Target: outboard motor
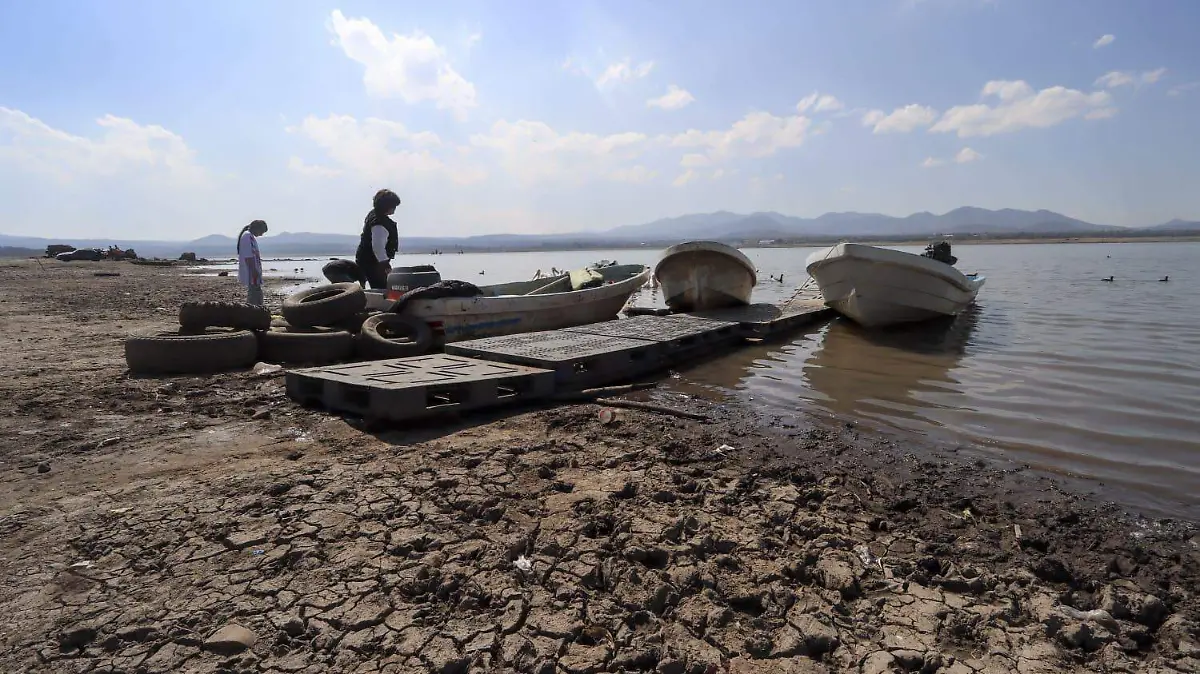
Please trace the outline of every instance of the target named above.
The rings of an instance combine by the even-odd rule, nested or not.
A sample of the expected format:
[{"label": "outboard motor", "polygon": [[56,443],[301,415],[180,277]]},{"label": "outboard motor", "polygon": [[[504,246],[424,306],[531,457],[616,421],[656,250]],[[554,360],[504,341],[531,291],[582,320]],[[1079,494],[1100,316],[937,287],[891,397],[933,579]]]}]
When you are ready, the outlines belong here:
[{"label": "outboard motor", "polygon": [[953,266],[957,261],[957,257],[953,255],[951,245],[945,241],[938,242],[929,244],[922,256]]},{"label": "outboard motor", "polygon": [[411,267],[395,267],[387,277],[387,289],[394,291],[407,292],[419,288],[429,287],[441,281],[440,273],[431,265],[420,265]]}]

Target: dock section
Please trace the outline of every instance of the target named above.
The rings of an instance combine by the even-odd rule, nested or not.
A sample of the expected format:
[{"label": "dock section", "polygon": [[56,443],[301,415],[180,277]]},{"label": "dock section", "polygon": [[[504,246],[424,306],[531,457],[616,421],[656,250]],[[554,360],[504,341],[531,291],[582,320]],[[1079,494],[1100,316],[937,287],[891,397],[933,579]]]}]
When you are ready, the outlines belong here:
[{"label": "dock section", "polygon": [[407,421],[449,413],[458,413],[550,397],[556,390],[553,371],[506,363],[435,354],[425,356],[327,366],[290,371],[285,375],[288,395],[302,404],[319,406],[368,418],[395,421]]},{"label": "dock section", "polygon": [[795,298],[784,307],[762,304],[692,314],[646,315],[556,330],[494,337],[446,344],[444,354],[293,370],[286,373],[288,394],[299,402],[376,419],[410,421],[447,413],[457,413],[551,397],[556,393],[628,382],[703,356],[718,356],[746,339],[761,339],[782,335],[831,315],[820,301]]}]

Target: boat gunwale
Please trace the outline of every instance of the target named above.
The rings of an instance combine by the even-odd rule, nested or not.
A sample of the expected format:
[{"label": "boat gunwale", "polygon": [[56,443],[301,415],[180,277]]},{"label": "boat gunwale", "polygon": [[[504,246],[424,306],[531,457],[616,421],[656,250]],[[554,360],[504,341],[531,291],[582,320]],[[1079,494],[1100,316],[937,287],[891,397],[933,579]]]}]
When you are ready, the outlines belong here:
[{"label": "boat gunwale", "polygon": [[[986,276],[980,275],[973,277],[968,276],[951,265],[913,253],[859,244],[837,244],[829,248],[815,251],[808,258],[805,271],[818,282],[813,271],[830,266],[834,263],[854,262],[887,266],[906,269],[914,272],[936,277],[954,286],[964,292],[978,291],[986,280]],[[856,250],[886,251],[883,255],[884,259],[880,259],[854,254]],[[838,247],[844,247],[842,254],[835,256],[828,254]],[[822,252],[826,252],[825,256],[815,260],[812,259]],[[910,258],[917,258],[928,262],[912,262]],[[907,256],[887,259],[892,254]],[[933,262],[938,266],[928,266]]]}]

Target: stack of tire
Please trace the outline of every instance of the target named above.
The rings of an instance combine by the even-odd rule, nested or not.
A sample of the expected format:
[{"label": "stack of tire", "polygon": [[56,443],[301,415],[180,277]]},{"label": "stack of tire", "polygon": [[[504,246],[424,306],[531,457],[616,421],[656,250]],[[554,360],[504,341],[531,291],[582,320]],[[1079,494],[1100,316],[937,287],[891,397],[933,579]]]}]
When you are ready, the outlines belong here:
[{"label": "stack of tire", "polygon": [[336,362],[349,359],[353,354],[365,361],[423,355],[433,346],[433,335],[428,325],[422,321],[390,313],[365,312],[366,295],[357,283],[335,283],[300,292],[286,299],[282,307],[283,321],[274,321],[270,330],[260,334],[262,359],[272,363],[319,362]]},{"label": "stack of tire", "polygon": [[142,332],[129,337],[125,344],[126,361],[131,372],[141,374],[203,374],[247,368],[259,361],[284,365],[320,365],[347,361],[356,356],[369,360],[414,356],[428,352],[433,342],[432,331],[424,322],[390,313],[370,313],[366,311],[366,295],[358,283],[336,283],[303,291],[287,298],[282,305],[283,320],[274,319],[266,309],[248,304],[221,302],[185,303],[180,309],[178,330]]}]

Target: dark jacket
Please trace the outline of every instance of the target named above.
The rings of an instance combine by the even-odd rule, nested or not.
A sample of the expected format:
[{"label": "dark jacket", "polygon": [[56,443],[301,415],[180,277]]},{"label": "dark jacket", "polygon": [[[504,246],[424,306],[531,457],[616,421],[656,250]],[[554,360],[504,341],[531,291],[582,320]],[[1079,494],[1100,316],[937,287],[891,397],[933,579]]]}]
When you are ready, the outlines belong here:
[{"label": "dark jacket", "polygon": [[364,221],[364,226],[360,238],[360,242],[356,254],[356,259],[360,265],[366,262],[378,264],[373,248],[371,231],[375,225],[382,225],[387,231],[386,253],[389,260],[393,258],[398,251],[398,237],[397,224],[389,217],[379,213],[374,209],[369,212]]}]

